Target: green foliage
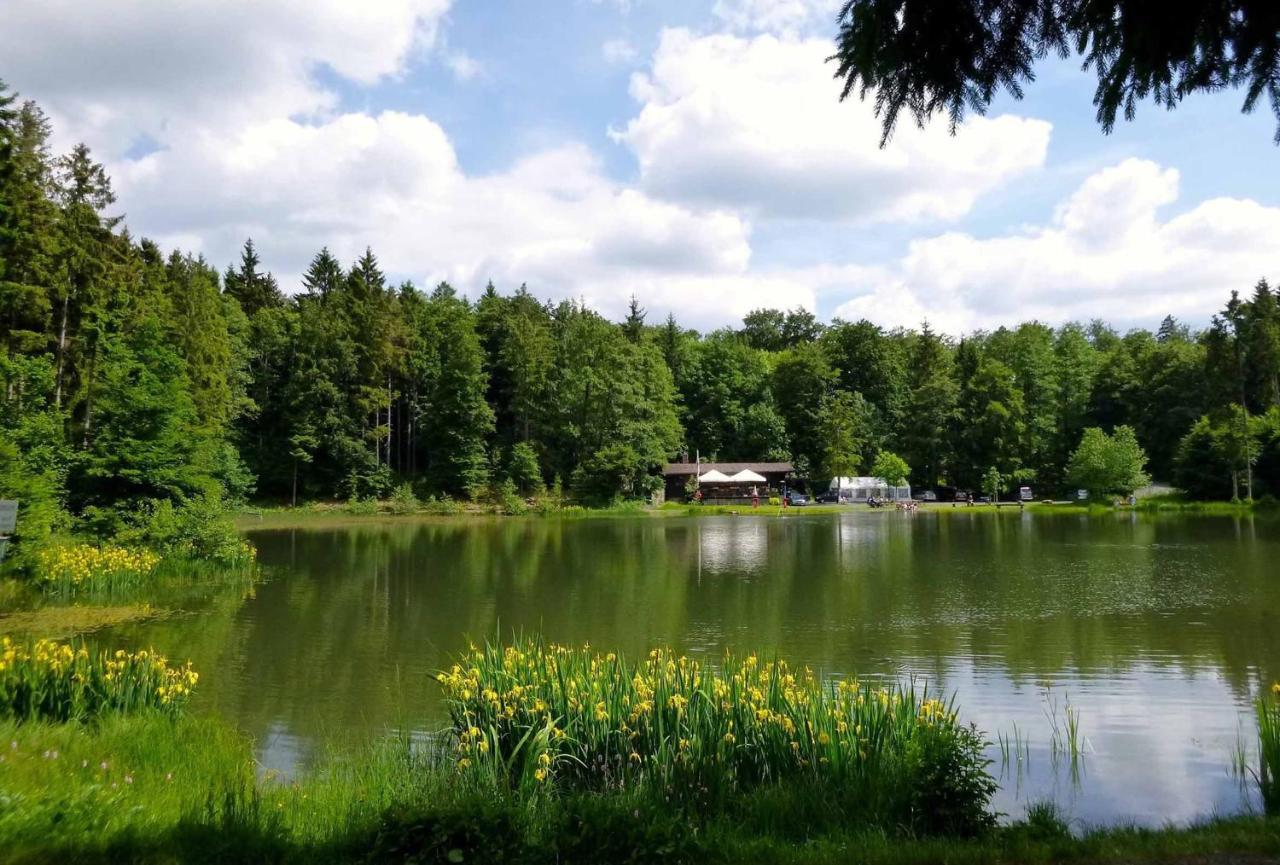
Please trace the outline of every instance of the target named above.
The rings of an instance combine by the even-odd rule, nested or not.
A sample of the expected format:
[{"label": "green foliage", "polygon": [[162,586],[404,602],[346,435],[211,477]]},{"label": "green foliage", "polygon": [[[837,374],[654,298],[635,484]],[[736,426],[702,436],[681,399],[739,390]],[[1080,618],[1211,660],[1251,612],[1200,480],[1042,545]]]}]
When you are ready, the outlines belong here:
[{"label": "green foliage", "polygon": [[982,488],[993,501],[998,501],[1000,491],[1006,480],[1006,476],[1001,473],[997,467],[992,466],[988,468],[982,477]]},{"label": "green foliage", "polygon": [[819,418],[819,432],[822,445],[821,474],[826,477],[857,476],[864,461],[864,453],[870,445],[871,410],[861,394],[837,391],[825,400]]},{"label": "green foliage", "polygon": [[1135,329],[1122,337],[1103,324],[1022,325],[952,340],[929,328],[887,330],[868,321],[820,323],[809,310],[754,310],[740,328],[699,335],[669,316],[660,327],[647,324],[640,297],[620,325],[572,302],[544,303],[523,286],[507,295],[490,285],[474,304],[443,283],[430,292],[389,284],[372,249],[345,264],[323,248],[304,272],[301,293],[285,295],[265,263],[270,254],[247,240],[238,261],[222,274],[202,258],[137,240],[121,227],[108,174],[84,145],[53,155],[49,123],[37,106],[0,87],[0,494],[22,502],[11,562],[22,569],[56,531],[81,531],[227,557],[232,546],[223,520],[201,531],[195,517],[254,496],[280,501],[385,497],[405,483],[423,495],[482,498],[507,474],[522,496],[538,496],[545,478],[559,475],[584,502],[645,501],[660,484],[659,467],[679,453],[723,460],[791,460],[799,476],[859,473],[882,449],[901,454],[921,483],[976,488],[989,465],[1053,491],[1066,485],[1069,460],[1087,428],[1131,428],[1156,477],[1177,480],[1194,496],[1243,499],[1280,493],[1280,302],[1265,280],[1231,299],[1202,333],[1168,318],[1155,333]]},{"label": "green foliage", "polygon": [[91,652],[82,645],[42,640],[31,643],[16,643],[5,637],[0,643],[3,661],[0,665],[0,717],[22,720],[69,721],[90,721],[106,714],[157,711],[173,714],[180,712],[199,678],[189,665],[171,668],[164,657],[148,650],[105,652]]},{"label": "green foliage", "polygon": [[691,659],[657,649],[644,661],[630,663],[618,657],[523,640],[506,647],[490,645],[469,654],[450,671],[439,674],[453,723],[458,765],[464,776],[526,798],[548,791],[632,789],[694,812],[715,812],[754,790],[792,783],[831,800],[846,821],[883,828],[958,835],[978,834],[995,823],[988,807],[996,786],[987,769],[983,737],[959,723],[955,709],[910,687],[875,688],[852,682],[823,684],[809,672],[792,672],[784,661],[728,656],[715,672]]},{"label": "green foliage", "polygon": [[225,504],[215,492],[208,493],[179,501],[164,499],[143,501],[134,510],[124,514],[114,533],[123,543],[146,546],[170,556],[214,562],[230,566],[242,566],[252,563],[255,549],[243,539],[235,528]]},{"label": "green foliage", "polygon": [[1269,692],[1258,696],[1255,701],[1255,712],[1259,741],[1259,763],[1256,778],[1267,813],[1280,813],[1280,683],[1272,685]]},{"label": "green foliage", "polygon": [[411,484],[406,482],[396,486],[389,500],[389,506],[392,513],[403,515],[415,513],[419,508],[420,504]]},{"label": "green foliage", "polygon": [[513,446],[508,463],[508,471],[511,479],[520,493],[527,495],[539,495],[543,489],[543,478],[536,451],[529,442],[520,442]]},{"label": "green foliage", "polygon": [[911,471],[905,460],[890,451],[881,451],[876,457],[871,470],[871,475],[883,479],[891,486],[902,486],[906,484]]},{"label": "green foliage", "polygon": [[849,0],[842,7],[836,49],[837,77],[843,80],[842,100],[856,91],[862,99],[874,93],[876,114],[883,120],[881,144],[887,143],[904,108],[920,126],[937,114],[945,114],[955,129],[969,110],[982,114],[1002,88],[1017,99],[1035,76],[1035,63],[1052,54],[1065,58],[1074,52],[1096,71],[1098,82],[1094,100],[1101,129],[1110,133],[1119,113],[1132,120],[1139,101],[1151,97],[1156,104],[1171,109],[1188,96],[1232,86],[1244,89],[1243,111],[1250,112],[1262,98],[1269,100],[1280,124],[1280,60],[1274,52],[1278,25],[1270,7],[1246,2],[1190,2],[1173,18],[1129,6],[1120,0],[1066,0],[1050,3],[1016,0],[996,4],[962,0],[939,5],[922,0]]},{"label": "green foliage", "polygon": [[1072,454],[1067,469],[1067,478],[1072,485],[1089,491],[1093,495],[1127,494],[1151,482],[1145,471],[1146,456],[1138,442],[1134,430],[1128,426],[1120,426],[1109,436],[1099,428],[1093,427],[1085,430],[1079,445]]}]

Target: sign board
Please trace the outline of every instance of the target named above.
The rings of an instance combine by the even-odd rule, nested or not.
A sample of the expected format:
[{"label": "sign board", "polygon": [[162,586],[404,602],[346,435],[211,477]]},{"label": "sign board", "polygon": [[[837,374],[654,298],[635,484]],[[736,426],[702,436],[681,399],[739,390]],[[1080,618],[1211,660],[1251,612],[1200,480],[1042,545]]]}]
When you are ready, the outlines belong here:
[{"label": "sign board", "polygon": [[10,534],[15,531],[18,506],[17,500],[0,500],[0,535]]}]

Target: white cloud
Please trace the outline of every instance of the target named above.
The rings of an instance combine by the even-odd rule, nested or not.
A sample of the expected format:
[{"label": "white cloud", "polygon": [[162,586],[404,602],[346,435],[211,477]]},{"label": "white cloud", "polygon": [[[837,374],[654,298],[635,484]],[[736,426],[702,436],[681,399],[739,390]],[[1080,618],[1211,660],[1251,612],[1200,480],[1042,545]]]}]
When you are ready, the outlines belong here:
[{"label": "white cloud", "polygon": [[655,196],[696,206],[735,208],[753,216],[858,221],[957,219],[969,211],[978,197],[1043,164],[1051,130],[1047,122],[1007,115],[969,120],[953,138],[941,122],[922,130],[904,124],[888,147],[879,149],[879,124],[869,104],[855,100],[841,104],[825,58],[831,51],[829,41],[760,35],[750,39],[727,35],[698,36],[684,29],[665,30],[649,73],[632,77],[632,95],[642,105],[638,114],[614,137],[632,148],[640,164],[642,188]]},{"label": "white cloud", "polygon": [[227,139],[203,135],[170,138],[168,148],[113,168],[137,226],[163,242],[195,246],[217,262],[229,261],[245,236],[253,236],[266,260],[290,287],[320,245],[327,244],[348,262],[371,243],[386,269],[429,285],[443,277],[472,292],[491,279],[508,288],[525,281],[541,296],[580,298],[610,314],[618,315],[632,292],[654,309],[676,309],[693,325],[719,324],[790,291],[794,302],[813,306],[812,292],[783,278],[759,278],[750,273],[749,224],[724,211],[695,211],[656,199],[606,179],[594,154],[577,144],[530,155],[504,172],[477,177],[464,174],[444,130],[424,116],[385,111],[381,115],[345,114],[317,124],[281,118],[250,126]]},{"label": "white cloud", "polygon": [[637,56],[637,50],[626,39],[613,39],[605,42],[601,47],[602,54],[605,61],[611,64],[622,65],[627,64],[635,60]]},{"label": "white cloud", "polygon": [[482,70],[481,64],[475,59],[463,52],[450,52],[444,58],[446,65],[459,81],[468,81],[478,76]]},{"label": "white cloud", "polygon": [[317,82],[315,71],[323,68],[353,82],[367,85],[401,72],[416,53],[431,47],[451,0],[368,0],[357,5],[343,0],[193,0],[181,3],[138,0],[98,3],[63,0],[27,2],[5,2],[0,48],[5,76],[15,88],[38,97],[53,114],[60,140],[86,140],[107,156],[118,156],[144,135],[162,142],[174,127],[230,128],[272,117],[310,116],[332,110],[336,97]]},{"label": "white cloud", "polygon": [[1167,313],[1195,322],[1205,322],[1232,289],[1248,290],[1257,278],[1280,276],[1275,251],[1280,248],[1280,210],[1248,199],[1214,198],[1162,220],[1159,210],[1177,200],[1179,174],[1147,160],[1129,159],[1092,175],[1057,209],[1048,225],[985,239],[956,231],[912,242],[907,255],[891,266],[860,273],[843,288],[858,295],[839,306],[836,313],[847,318],[869,317],[883,323],[913,326],[925,317],[953,334],[974,328],[1037,318],[1052,322],[1100,318],[1116,323],[1152,324]]},{"label": "white cloud", "polygon": [[835,31],[836,18],[842,4],[841,0],[716,0],[712,13],[731,28],[738,31],[763,31],[783,33],[795,33],[817,29],[824,31]]}]

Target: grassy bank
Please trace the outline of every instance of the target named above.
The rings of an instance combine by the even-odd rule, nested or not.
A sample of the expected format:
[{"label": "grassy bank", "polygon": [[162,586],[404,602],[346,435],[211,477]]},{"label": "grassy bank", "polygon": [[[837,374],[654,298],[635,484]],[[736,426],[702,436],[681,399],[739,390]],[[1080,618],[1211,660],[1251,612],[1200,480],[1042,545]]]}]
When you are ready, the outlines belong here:
[{"label": "grassy bank", "polygon": [[1234,855],[1280,856],[1280,820],[1246,817],[1157,830],[1117,828],[1073,834],[1048,810],[1037,810],[1031,819],[966,840],[913,837],[878,830],[806,832],[787,821],[792,796],[785,788],[762,792],[737,813],[696,821],[676,807],[657,807],[652,800],[621,792],[521,799],[459,780],[447,755],[394,739],[325,760],[304,778],[288,782],[261,776],[255,769],[249,742],[213,720],[153,717],[108,717],[95,725],[0,722],[0,845],[5,861],[17,863],[88,862],[485,862],[538,863],[667,862],[906,865],[912,863],[1203,861],[1200,857]]},{"label": "grassy bank", "polygon": [[[1280,858],[1280,819],[1243,817],[1180,828],[1071,831],[1050,806],[1033,806],[1025,820],[997,828],[986,812],[989,789],[973,782],[986,766],[967,746],[977,736],[959,723],[955,709],[910,690],[872,689],[852,683],[821,684],[806,672],[747,656],[712,672],[660,651],[640,661],[526,642],[474,650],[441,675],[455,723],[446,735],[393,737],[326,756],[297,779],[259,771],[250,741],[218,721],[184,715],[180,705],[199,677],[147,652],[95,654],[69,645],[5,643],[0,662],[0,858],[7,862],[524,863],[539,865],[615,862],[744,863],[910,863],[1187,861],[1245,855]],[[1274,714],[1277,700],[1268,693],[1258,707]]]}]

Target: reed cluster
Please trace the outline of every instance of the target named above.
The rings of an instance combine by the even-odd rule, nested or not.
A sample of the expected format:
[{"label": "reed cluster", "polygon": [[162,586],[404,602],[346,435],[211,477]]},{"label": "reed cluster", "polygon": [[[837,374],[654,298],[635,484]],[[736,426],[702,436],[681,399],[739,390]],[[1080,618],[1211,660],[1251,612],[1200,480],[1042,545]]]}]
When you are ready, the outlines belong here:
[{"label": "reed cluster", "polygon": [[451,715],[458,770],[520,791],[648,789],[694,806],[727,805],[740,794],[778,786],[809,787],[827,803],[838,803],[848,816],[879,825],[907,825],[927,831],[973,832],[989,823],[988,803],[995,787],[982,754],[985,738],[960,722],[955,707],[912,685],[879,687],[854,680],[822,681],[809,669],[795,670],[784,661],[728,655],[717,668],[658,648],[636,664],[614,655],[520,639],[512,645],[476,648],[439,677]]},{"label": "reed cluster", "polygon": [[1259,768],[1257,778],[1266,812],[1270,814],[1280,813],[1280,682],[1272,684],[1269,694],[1263,694],[1257,698],[1255,706],[1259,737]]},{"label": "reed cluster", "polygon": [[74,544],[53,547],[36,553],[36,577],[43,587],[55,593],[70,594],[80,591],[108,590],[136,584],[151,576],[160,563],[162,557],[149,550],[128,548],[110,545]]},{"label": "reed cluster", "polygon": [[91,652],[87,647],[41,639],[33,643],[19,643],[6,636],[0,639],[0,716],[20,720],[68,721],[92,719],[108,713],[131,713],[150,710],[176,715],[186,702],[199,679],[191,665],[170,666],[166,658],[148,650],[104,652]]}]

